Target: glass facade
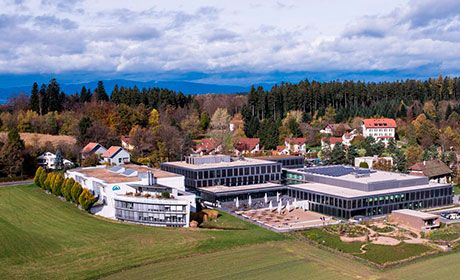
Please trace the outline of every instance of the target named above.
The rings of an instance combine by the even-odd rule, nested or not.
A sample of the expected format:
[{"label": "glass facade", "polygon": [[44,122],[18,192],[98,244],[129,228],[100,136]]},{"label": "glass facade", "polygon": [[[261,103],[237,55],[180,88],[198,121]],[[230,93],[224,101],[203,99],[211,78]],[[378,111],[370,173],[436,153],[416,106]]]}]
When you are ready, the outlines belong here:
[{"label": "glass facade", "polygon": [[446,186],[429,189],[375,195],[371,195],[363,197],[347,198],[310,191],[311,190],[296,189],[295,186],[291,186],[288,191],[288,195],[295,198],[308,201],[310,210],[333,216],[347,219],[356,216],[371,216],[389,214],[391,211],[401,209],[412,209],[414,210],[449,205],[453,203],[453,197],[452,186]]},{"label": "glass facade", "polygon": [[132,202],[127,201],[115,200],[115,214],[117,219],[139,223],[161,225],[172,227],[182,227],[187,225],[187,205],[182,205],[162,203],[152,204]]}]

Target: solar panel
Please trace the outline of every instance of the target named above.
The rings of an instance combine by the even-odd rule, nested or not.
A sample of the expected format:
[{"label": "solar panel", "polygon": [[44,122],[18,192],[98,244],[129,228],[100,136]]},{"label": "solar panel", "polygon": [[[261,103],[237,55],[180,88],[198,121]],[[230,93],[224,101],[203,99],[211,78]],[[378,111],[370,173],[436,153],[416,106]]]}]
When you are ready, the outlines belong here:
[{"label": "solar panel", "polygon": [[109,170],[113,172],[117,172],[121,170],[123,167],[118,166],[114,166],[109,169]]},{"label": "solar panel", "polygon": [[125,176],[129,176],[133,175],[133,173],[137,171],[130,169],[126,169],[125,171],[121,173],[121,174]]},{"label": "solar panel", "polygon": [[362,169],[349,166],[325,166],[323,167],[317,167],[305,168],[304,171],[310,173],[328,176],[334,177],[338,177],[348,175],[353,173],[358,175],[365,176],[375,172],[371,170],[367,169]]}]

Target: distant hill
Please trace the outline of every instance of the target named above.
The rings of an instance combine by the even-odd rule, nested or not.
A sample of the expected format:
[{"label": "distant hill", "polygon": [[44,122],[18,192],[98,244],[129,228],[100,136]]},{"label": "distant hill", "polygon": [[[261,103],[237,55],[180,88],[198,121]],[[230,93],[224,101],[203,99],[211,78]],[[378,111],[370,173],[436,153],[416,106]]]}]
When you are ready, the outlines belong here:
[{"label": "distant hill", "polygon": [[[237,93],[245,93],[249,91],[250,87],[230,85],[209,84],[180,81],[148,81],[146,82],[119,79],[115,80],[104,80],[104,84],[109,95],[115,85],[129,87],[136,86],[140,88],[155,87],[166,88],[171,90],[180,91],[184,93],[193,95],[197,94],[216,93],[226,94]],[[0,88],[0,103],[5,103],[9,98],[22,92],[30,95],[32,84],[28,86],[10,87]],[[87,82],[89,83],[67,84],[61,84],[61,88],[65,93],[70,94],[77,92],[79,92],[82,86],[86,86],[88,88],[95,89],[96,87],[97,81]],[[263,86],[267,89],[269,89],[271,85],[265,84]]]}]

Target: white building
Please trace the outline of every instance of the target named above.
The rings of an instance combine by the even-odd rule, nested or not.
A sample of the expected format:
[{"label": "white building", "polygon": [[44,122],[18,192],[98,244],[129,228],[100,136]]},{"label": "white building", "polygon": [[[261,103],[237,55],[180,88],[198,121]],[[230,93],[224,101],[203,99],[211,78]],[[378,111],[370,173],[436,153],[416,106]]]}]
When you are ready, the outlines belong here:
[{"label": "white building", "polygon": [[283,151],[281,151],[281,154],[305,154],[307,151],[306,138],[286,138],[285,140],[284,147],[285,147]]},{"label": "white building", "polygon": [[373,169],[373,165],[378,162],[388,162],[392,167],[393,165],[393,158],[391,157],[384,157],[372,156],[368,156],[366,157],[355,157],[354,164],[354,166],[359,167],[362,162],[366,162],[369,168],[369,169]]},{"label": "white building", "polygon": [[93,142],[89,142],[81,151],[81,158],[83,159],[90,156],[94,154],[98,155],[102,155],[103,153],[107,151],[107,150],[105,147],[98,143]]},{"label": "white building", "polygon": [[[56,155],[50,152],[46,152],[38,157],[37,156],[38,164],[39,165],[47,169],[49,169],[53,170],[56,168],[55,165]],[[64,159],[63,160],[64,167],[69,168],[73,166],[73,164],[70,160]]]},{"label": "white building", "polygon": [[102,154],[102,155],[104,162],[110,165],[116,165],[125,164],[130,162],[130,154],[120,146],[111,146],[107,151]]},{"label": "white building", "polygon": [[364,137],[372,137],[377,140],[381,140],[386,144],[388,144],[389,139],[394,139],[395,135],[396,123],[394,119],[384,118],[380,118],[378,119],[364,119],[362,127]]},{"label": "white building", "polygon": [[121,166],[108,167],[104,166],[91,167],[68,170],[65,174],[66,178],[72,178],[85,188],[91,191],[98,201],[92,209],[95,214],[108,218],[113,219],[156,226],[179,227],[188,227],[190,220],[190,211],[196,211],[195,195],[185,192],[184,181],[184,176],[160,170],[132,164]]}]

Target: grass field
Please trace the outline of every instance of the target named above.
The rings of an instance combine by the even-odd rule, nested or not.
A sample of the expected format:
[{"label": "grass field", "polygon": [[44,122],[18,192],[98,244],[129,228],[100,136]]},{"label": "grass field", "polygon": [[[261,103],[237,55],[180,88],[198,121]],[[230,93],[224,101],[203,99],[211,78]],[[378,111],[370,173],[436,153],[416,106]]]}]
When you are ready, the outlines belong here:
[{"label": "grass field", "polygon": [[434,258],[429,258],[395,269],[381,271],[349,258],[320,249],[305,242],[271,232],[224,214],[219,224],[242,228],[237,230],[179,229],[156,228],[113,222],[95,217],[79,210],[74,206],[44,193],[39,189],[32,186],[0,188],[0,279],[92,279],[104,277],[111,279],[169,279],[181,277],[188,279],[378,279],[456,279],[460,260],[460,253],[454,253]]},{"label": "grass field", "polygon": [[[74,136],[62,135],[55,135],[35,133],[31,133],[21,132],[20,135],[21,138],[24,142],[26,146],[32,146],[39,147],[46,146],[48,142],[54,146],[58,146],[59,144],[76,145],[76,139]],[[7,135],[6,132],[0,132],[0,139],[6,139]]]}]

